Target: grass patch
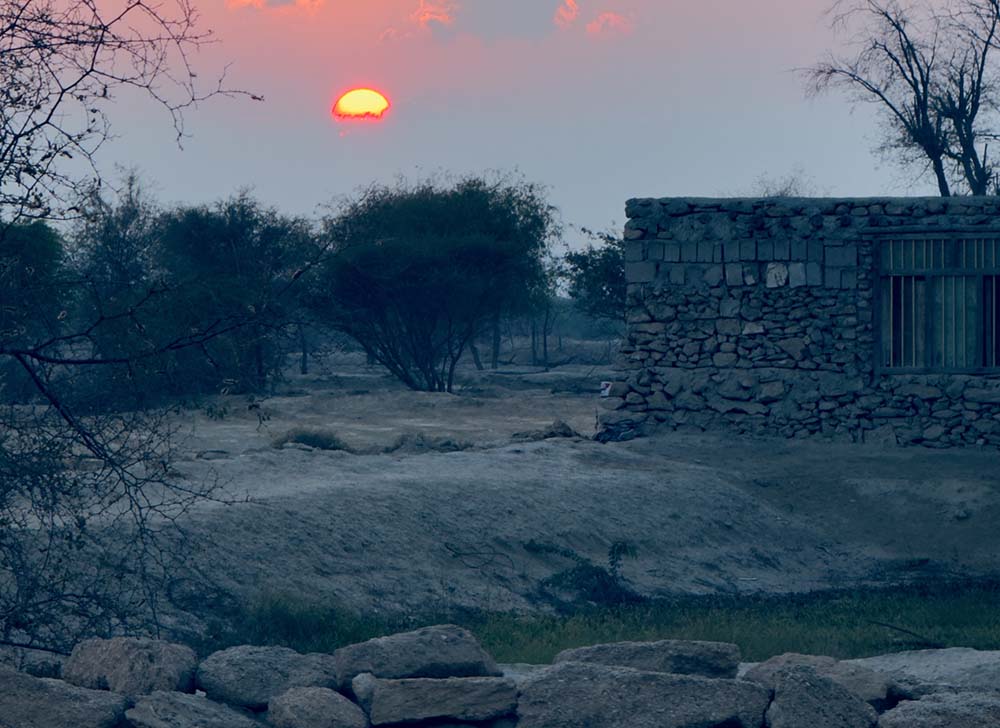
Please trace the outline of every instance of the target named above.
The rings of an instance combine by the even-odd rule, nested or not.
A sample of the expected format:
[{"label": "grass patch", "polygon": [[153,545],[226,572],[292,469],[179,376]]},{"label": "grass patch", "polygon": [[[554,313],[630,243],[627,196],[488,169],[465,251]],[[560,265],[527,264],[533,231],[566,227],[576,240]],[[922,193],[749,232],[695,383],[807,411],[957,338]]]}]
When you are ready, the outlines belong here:
[{"label": "grass patch", "polygon": [[[506,614],[472,613],[389,619],[355,615],[342,609],[281,596],[266,596],[230,619],[227,627],[203,652],[237,644],[285,645],[304,652],[328,651],[373,637],[436,623],[456,623],[471,629],[499,662],[548,663],[563,648],[626,640],[689,639],[733,642],[740,646],[745,660],[758,661],[787,651],[828,655],[844,659],[925,647],[929,641],[943,646],[1000,649],[1000,583],[948,584],[830,592],[784,597],[713,597],[650,601],[645,603],[586,610],[567,616],[522,616]],[[875,623],[891,624],[918,634],[919,638]]]},{"label": "grass patch", "polygon": [[288,443],[296,443],[322,450],[330,450],[351,451],[350,447],[333,431],[315,428],[292,428],[272,442],[273,448],[279,448]]}]

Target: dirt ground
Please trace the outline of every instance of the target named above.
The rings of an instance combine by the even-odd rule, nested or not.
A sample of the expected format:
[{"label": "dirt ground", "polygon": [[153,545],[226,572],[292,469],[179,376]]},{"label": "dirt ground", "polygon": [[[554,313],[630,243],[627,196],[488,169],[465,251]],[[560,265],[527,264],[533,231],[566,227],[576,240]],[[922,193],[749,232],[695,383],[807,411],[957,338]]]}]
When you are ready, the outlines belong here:
[{"label": "dirt ground", "polygon": [[[607,368],[573,365],[546,372],[525,366],[492,372],[462,371],[460,391],[453,395],[410,392],[354,355],[340,355],[307,377],[296,376],[256,409],[243,397],[219,398],[210,410],[190,411],[179,424],[188,433],[178,471],[189,480],[219,476],[230,493],[249,502],[203,506],[187,520],[193,534],[190,557],[223,586],[243,596],[284,593],[334,601],[362,612],[413,613],[468,607],[491,610],[550,609],[538,585],[582,562],[607,567],[609,547],[627,541],[636,555],[621,562],[627,586],[644,595],[766,592],[779,593],[896,582],[932,576],[975,576],[1000,574],[1000,453],[982,450],[936,451],[766,439],[742,440],[719,434],[667,433],[627,443],[601,444],[593,442],[600,381],[611,376]],[[353,452],[272,444],[296,426],[334,432]],[[539,440],[514,434],[542,430],[559,418],[583,436]],[[382,452],[402,435],[411,436],[399,450]]]}]

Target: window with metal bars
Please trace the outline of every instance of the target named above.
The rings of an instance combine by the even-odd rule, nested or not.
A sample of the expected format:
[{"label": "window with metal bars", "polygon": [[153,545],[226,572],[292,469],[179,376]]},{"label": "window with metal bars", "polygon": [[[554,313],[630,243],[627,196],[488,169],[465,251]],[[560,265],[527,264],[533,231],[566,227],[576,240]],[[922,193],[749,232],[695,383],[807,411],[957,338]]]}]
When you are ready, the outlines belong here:
[{"label": "window with metal bars", "polygon": [[944,237],[927,236],[880,240],[879,248],[881,314],[879,331],[881,364],[883,368],[901,370],[973,372],[1000,369],[1000,238]]}]

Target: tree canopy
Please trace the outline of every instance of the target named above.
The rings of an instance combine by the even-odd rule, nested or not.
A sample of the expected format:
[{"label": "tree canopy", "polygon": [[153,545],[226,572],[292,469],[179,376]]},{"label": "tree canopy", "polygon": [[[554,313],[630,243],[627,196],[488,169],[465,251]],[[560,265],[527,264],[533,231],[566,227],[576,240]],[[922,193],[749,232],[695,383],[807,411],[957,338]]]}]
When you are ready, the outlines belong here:
[{"label": "tree canopy", "polygon": [[412,389],[452,391],[456,364],[471,341],[501,311],[527,309],[546,278],[543,255],[558,229],[553,208],[545,200],[539,187],[527,183],[467,178],[447,187],[433,183],[370,187],[325,223],[331,254],[315,285],[314,307],[329,322],[358,341],[368,353]]}]

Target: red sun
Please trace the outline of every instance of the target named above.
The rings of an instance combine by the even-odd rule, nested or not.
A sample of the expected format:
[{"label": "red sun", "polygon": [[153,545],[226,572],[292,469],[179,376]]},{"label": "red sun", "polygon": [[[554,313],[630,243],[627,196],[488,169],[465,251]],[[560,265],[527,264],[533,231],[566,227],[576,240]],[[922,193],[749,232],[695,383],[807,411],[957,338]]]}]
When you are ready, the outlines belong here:
[{"label": "red sun", "polygon": [[333,116],[340,120],[380,120],[389,109],[391,105],[385,95],[378,91],[368,88],[357,88],[344,93],[337,101],[332,110]]}]

